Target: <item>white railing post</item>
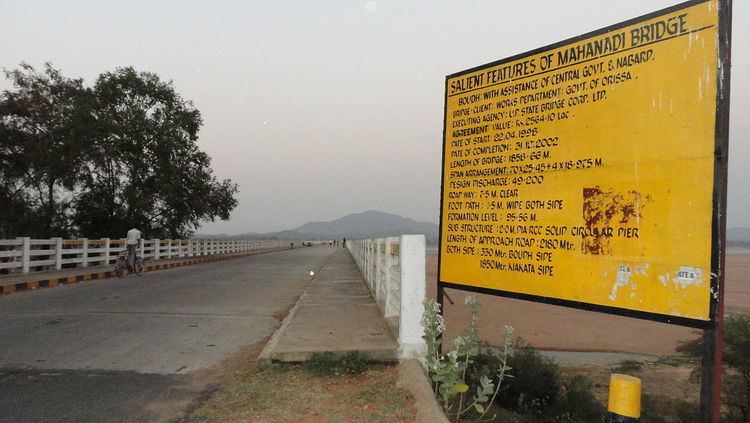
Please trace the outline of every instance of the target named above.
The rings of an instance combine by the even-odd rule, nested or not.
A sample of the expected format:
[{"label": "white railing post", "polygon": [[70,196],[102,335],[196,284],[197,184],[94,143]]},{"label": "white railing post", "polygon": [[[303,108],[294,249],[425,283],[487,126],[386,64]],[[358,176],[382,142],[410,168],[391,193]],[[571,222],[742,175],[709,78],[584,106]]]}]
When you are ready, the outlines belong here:
[{"label": "white railing post", "polygon": [[154,248],[153,252],[154,258],[155,261],[160,259],[160,239],[155,239],[153,240],[154,244]]},{"label": "white railing post", "polygon": [[145,261],[145,240],[141,238],[139,238],[138,242],[139,248],[138,246],[139,251],[139,255],[143,261],[144,259]]},{"label": "white railing post", "polygon": [[423,360],[426,355],[427,347],[423,338],[424,330],[421,322],[423,313],[423,301],[425,297],[425,235],[402,235],[400,241],[400,267],[401,271],[399,341],[399,357],[403,360],[410,358],[418,358]]},{"label": "white railing post", "polygon": [[371,291],[374,291],[374,280],[373,275],[374,263],[373,256],[374,258],[373,249],[373,242],[371,238],[366,241],[366,256],[365,261],[366,267],[366,271],[368,282],[370,286]]},{"label": "white railing post", "polygon": [[82,238],[80,239],[81,243],[81,267],[88,267],[88,239],[86,238]]},{"label": "white railing post", "polygon": [[62,242],[62,238],[58,237],[54,238],[53,239],[55,243],[55,270],[61,270],[62,268],[62,249],[63,247]]},{"label": "white railing post", "polygon": [[27,275],[30,271],[30,237],[22,237],[22,273]]},{"label": "white railing post", "polygon": [[392,284],[392,259],[391,255],[392,251],[391,243],[395,238],[386,237],[385,240],[384,263],[385,270],[384,275],[385,279],[384,283],[385,295],[385,302],[383,307],[384,317],[388,318],[393,316],[397,313],[390,313],[391,308],[392,294],[393,289]]},{"label": "white railing post", "polygon": [[104,243],[104,261],[103,259],[102,264],[103,266],[107,266],[109,265],[110,253],[110,239],[108,238],[101,238]]},{"label": "white railing post", "polygon": [[172,257],[172,241],[173,240],[169,239],[167,241],[167,254],[166,258],[169,259]]},{"label": "white railing post", "polygon": [[383,253],[381,247],[380,238],[376,238],[375,241],[376,250],[375,263],[375,285],[376,300],[379,304],[382,296],[381,291],[382,257]]},{"label": "white railing post", "polygon": [[193,255],[193,243],[191,239],[188,239],[187,249],[187,253],[188,257],[192,257]]}]

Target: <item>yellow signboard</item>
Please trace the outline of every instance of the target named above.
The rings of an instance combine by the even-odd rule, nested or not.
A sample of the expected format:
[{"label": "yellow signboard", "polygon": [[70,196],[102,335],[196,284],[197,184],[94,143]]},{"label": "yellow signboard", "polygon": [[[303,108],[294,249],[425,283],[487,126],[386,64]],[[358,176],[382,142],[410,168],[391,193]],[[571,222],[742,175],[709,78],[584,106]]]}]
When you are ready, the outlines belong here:
[{"label": "yellow signboard", "polygon": [[531,52],[449,76],[446,80],[439,281],[441,285],[612,312],[633,311],[637,316],[684,322],[711,321],[714,240],[717,101],[719,83],[719,0],[715,0],[690,3]]}]

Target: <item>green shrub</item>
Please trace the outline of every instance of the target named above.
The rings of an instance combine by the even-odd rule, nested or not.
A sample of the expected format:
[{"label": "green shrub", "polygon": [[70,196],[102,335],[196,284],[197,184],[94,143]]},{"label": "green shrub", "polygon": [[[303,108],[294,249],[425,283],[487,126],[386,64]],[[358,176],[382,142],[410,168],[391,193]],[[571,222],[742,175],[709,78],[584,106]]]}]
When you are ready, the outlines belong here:
[{"label": "green shrub", "polygon": [[724,377],[723,401],[727,409],[727,422],[750,422],[750,318],[739,315],[733,315],[728,317],[724,323],[724,362],[729,371]]},{"label": "green shrub", "polygon": [[619,373],[632,373],[640,371],[642,368],[643,363],[639,361],[631,360],[623,360],[616,365],[613,369],[614,372]]},{"label": "green shrub", "polygon": [[486,421],[485,416],[492,407],[503,381],[513,376],[507,373],[509,369],[507,359],[512,343],[512,327],[505,326],[505,343],[503,349],[496,353],[495,367],[484,369],[485,373],[475,374],[473,379],[469,382],[468,371],[475,363],[475,359],[480,350],[478,342],[478,320],[479,304],[475,297],[466,297],[466,303],[471,309],[471,318],[468,328],[453,341],[453,348],[445,354],[441,351],[443,333],[445,329],[445,322],[440,312],[440,305],[430,298],[424,300],[423,326],[425,330],[424,338],[428,347],[426,362],[429,376],[432,382],[434,392],[439,400],[447,417],[457,422],[473,416],[475,421]]},{"label": "green shrub", "polygon": [[561,389],[559,367],[551,359],[544,357],[536,350],[522,342],[510,355],[508,362],[514,376],[500,390],[498,397],[498,404],[518,412],[528,414],[539,414],[546,407],[557,399]]},{"label": "green shrub", "polygon": [[[506,380],[501,387],[497,402],[499,406],[515,411],[523,422],[573,422],[580,423],[601,421],[605,411],[603,405],[598,401],[593,392],[593,382],[585,375],[577,375],[565,380],[561,376],[559,366],[528,345],[520,342],[520,346],[509,355],[508,362],[514,377]],[[474,361],[467,371],[467,384],[473,386],[478,377],[489,372],[499,365],[499,358],[488,348],[484,348],[474,357]]]},{"label": "green shrub", "polygon": [[737,374],[724,375],[722,400],[728,411],[725,420],[728,423],[743,423],[750,422],[750,382],[747,378]]},{"label": "green shrub", "polygon": [[468,328],[454,342],[453,349],[443,355],[440,350],[445,324],[437,304],[429,299],[424,302],[425,310],[423,321],[425,332],[424,338],[428,346],[427,367],[436,394],[450,420],[469,422],[556,422],[577,423],[600,422],[604,415],[604,409],[593,394],[593,383],[586,377],[581,375],[562,381],[559,366],[523,341],[512,342],[512,328],[506,326],[505,344],[502,349],[480,348],[478,341],[478,302],[469,296],[467,303],[471,309],[471,320]]},{"label": "green shrub", "polygon": [[685,400],[653,395],[642,394],[642,406],[641,423],[692,423],[700,421],[697,405]]},{"label": "green shrub", "polygon": [[368,369],[370,365],[367,355],[358,351],[352,351],[343,355],[337,355],[331,352],[314,353],[311,357],[305,364],[307,370],[319,376],[338,376],[344,374],[358,374],[362,373]]},{"label": "green shrub", "polygon": [[594,395],[593,391],[594,385],[590,378],[584,375],[576,375],[564,382],[562,392],[547,408],[542,411],[543,416],[542,421],[549,422],[601,422],[605,412],[605,408]]},{"label": "green shrub", "polygon": [[[724,369],[722,391],[722,401],[726,410],[724,421],[731,423],[738,422],[750,422],[750,318],[740,315],[731,315],[725,318],[723,329],[723,359]],[[702,349],[701,339],[682,344],[680,348],[686,355],[700,358]],[[701,369],[697,368],[696,373]]]}]

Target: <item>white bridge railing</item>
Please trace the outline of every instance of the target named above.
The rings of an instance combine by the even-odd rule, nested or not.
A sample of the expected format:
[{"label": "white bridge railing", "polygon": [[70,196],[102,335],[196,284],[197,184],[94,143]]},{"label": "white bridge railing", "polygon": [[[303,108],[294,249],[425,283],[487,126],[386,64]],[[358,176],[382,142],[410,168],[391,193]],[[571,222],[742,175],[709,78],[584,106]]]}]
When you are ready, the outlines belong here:
[{"label": "white bridge railing", "polygon": [[414,357],[420,358],[425,356],[427,348],[422,336],[423,332],[422,321],[423,307],[422,302],[425,297],[425,235],[403,235],[399,237],[394,237],[347,241],[347,246],[382,311],[386,319],[395,319],[398,323],[399,356],[403,359]]},{"label": "white bridge railing", "polygon": [[[60,238],[44,239],[34,239],[23,237],[14,239],[0,239],[0,275],[15,274],[26,274],[35,272],[68,268],[98,266],[107,266],[117,259],[117,255],[125,249],[125,239],[64,239]],[[212,239],[166,240],[154,239],[148,240],[140,239],[138,246],[138,255],[148,260],[157,260],[244,252],[290,246],[291,241],[268,240],[218,240]]]}]

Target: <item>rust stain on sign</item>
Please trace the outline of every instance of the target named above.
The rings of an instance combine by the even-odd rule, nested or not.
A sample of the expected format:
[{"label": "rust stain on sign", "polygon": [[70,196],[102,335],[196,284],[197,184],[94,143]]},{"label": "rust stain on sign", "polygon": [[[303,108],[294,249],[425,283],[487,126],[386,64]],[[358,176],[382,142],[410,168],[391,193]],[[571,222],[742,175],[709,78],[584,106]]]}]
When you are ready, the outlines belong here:
[{"label": "rust stain on sign", "polygon": [[604,191],[598,186],[583,188],[583,217],[585,225],[585,230],[582,236],[582,244],[581,249],[584,254],[601,255],[612,255],[611,241],[614,231],[612,224],[627,225],[641,218],[641,211],[651,199],[649,195],[644,195],[638,191],[632,190],[625,193],[618,193],[611,189]]}]

